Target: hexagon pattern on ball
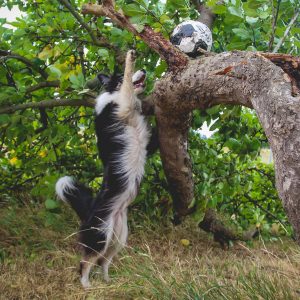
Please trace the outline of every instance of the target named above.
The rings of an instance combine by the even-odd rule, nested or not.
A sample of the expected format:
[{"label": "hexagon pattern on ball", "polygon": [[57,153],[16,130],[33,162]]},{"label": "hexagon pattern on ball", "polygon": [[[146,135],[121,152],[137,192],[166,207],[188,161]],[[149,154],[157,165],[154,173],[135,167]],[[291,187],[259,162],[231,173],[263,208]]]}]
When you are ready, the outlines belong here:
[{"label": "hexagon pattern on ball", "polygon": [[195,57],[201,54],[197,49],[200,48],[210,52],[212,45],[212,34],[210,30],[204,23],[198,21],[188,20],[190,21],[185,21],[176,26],[172,34],[170,39],[171,43],[178,47],[182,51],[191,57]]}]

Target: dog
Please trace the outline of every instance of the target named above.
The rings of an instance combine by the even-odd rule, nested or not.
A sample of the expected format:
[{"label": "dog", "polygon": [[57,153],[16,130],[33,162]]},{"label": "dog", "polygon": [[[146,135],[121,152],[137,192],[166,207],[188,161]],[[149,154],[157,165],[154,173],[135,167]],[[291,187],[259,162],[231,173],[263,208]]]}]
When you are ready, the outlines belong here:
[{"label": "dog", "polygon": [[83,258],[80,264],[81,283],[84,288],[90,287],[89,274],[92,266],[98,264],[102,266],[104,279],[107,283],[110,279],[108,272],[109,266],[114,256],[125,246],[128,234],[127,219],[127,209],[129,205],[136,197],[144,172],[144,167],[146,160],[147,152],[153,153],[156,148],[153,138],[149,144],[151,134],[144,116],[141,113],[141,102],[136,95],[144,91],[146,72],[141,70],[134,73],[134,64],[136,56],[134,49],[127,52],[125,65],[124,78],[114,75],[110,77],[102,74],[97,76],[107,90],[96,99],[95,111],[96,115],[95,124],[99,155],[103,164],[104,172],[102,186],[100,191],[94,199],[92,190],[77,182],[71,177],[67,176],[60,178],[56,184],[56,193],[61,200],[70,204],[81,220],[79,235],[79,242],[83,250]]}]

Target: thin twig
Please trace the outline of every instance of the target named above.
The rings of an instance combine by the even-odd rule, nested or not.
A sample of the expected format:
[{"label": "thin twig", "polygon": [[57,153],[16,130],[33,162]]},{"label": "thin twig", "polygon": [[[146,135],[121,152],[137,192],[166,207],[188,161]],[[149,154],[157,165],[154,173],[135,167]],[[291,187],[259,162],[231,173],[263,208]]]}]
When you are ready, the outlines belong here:
[{"label": "thin twig", "polygon": [[12,51],[2,50],[0,48],[0,62],[9,59],[16,59],[22,62],[30,68],[40,73],[43,78],[46,79],[48,78],[48,75],[46,71],[41,68],[37,66],[27,58],[16,53],[10,52]]},{"label": "thin twig", "polygon": [[58,0],[61,4],[65,6],[80,24],[88,33],[92,40],[95,45],[105,47],[112,48],[112,45],[109,44],[108,41],[100,41],[94,33],[91,27],[90,28],[81,16],[74,8],[70,3],[69,1],[65,0]]},{"label": "thin twig", "polygon": [[160,20],[155,14],[154,12],[149,9],[144,5],[135,0],[132,1],[137,4],[138,5],[139,5],[144,8],[147,12],[148,13],[156,20],[156,22],[160,24],[168,36],[170,37],[170,33],[164,25]]},{"label": "thin twig", "polygon": [[274,40],[276,27],[278,18],[279,10],[281,2],[281,0],[278,0],[277,3],[276,14],[275,11],[274,6],[272,0],[272,13],[273,17],[272,28],[272,32],[271,37],[269,43],[269,52],[272,49]]},{"label": "thin twig", "polygon": [[84,76],[85,81],[86,79],[86,70],[84,62],[85,62],[84,59],[84,49],[82,45],[81,45],[77,47],[77,50],[79,54],[81,67],[83,76]]},{"label": "thin twig", "polygon": [[277,53],[280,48],[284,42],[290,31],[293,25],[296,21],[300,13],[300,8],[298,8],[295,12],[295,13],[293,17],[287,27],[282,38],[279,41],[273,51],[273,53]]},{"label": "thin twig", "polygon": [[259,204],[257,200],[255,200],[248,195],[246,194],[242,195],[251,203],[252,203],[256,206],[258,207],[268,215],[272,217],[272,218],[276,220],[285,228],[286,224],[285,224],[275,215],[266,209],[261,205]]}]

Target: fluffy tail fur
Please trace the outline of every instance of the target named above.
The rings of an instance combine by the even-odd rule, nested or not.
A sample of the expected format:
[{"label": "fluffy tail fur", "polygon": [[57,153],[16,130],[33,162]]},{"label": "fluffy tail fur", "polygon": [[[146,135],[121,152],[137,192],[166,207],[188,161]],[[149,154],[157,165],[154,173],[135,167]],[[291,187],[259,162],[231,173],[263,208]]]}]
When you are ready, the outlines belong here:
[{"label": "fluffy tail fur", "polygon": [[79,217],[81,221],[87,220],[91,208],[94,201],[93,197],[92,190],[79,183],[75,182],[73,178],[68,176],[64,176],[59,179],[56,184],[56,193],[61,200],[65,202],[70,204],[75,211]]}]

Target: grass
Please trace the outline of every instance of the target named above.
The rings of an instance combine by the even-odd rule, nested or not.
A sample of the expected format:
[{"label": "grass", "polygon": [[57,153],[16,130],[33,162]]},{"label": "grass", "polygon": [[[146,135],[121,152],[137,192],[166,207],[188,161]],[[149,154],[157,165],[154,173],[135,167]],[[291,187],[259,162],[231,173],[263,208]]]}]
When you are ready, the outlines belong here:
[{"label": "grass", "polygon": [[[227,251],[221,250],[218,244],[214,243],[209,236],[202,232],[190,221],[176,227],[165,223],[155,225],[147,220],[140,222],[131,219],[131,230],[127,248],[122,251],[114,261],[110,271],[112,281],[109,285],[103,282],[100,268],[94,268],[91,281],[93,287],[87,291],[82,289],[79,282],[78,267],[80,257],[76,248],[76,237],[72,234],[77,227],[77,220],[69,208],[63,207],[64,214],[58,210],[53,223],[49,225],[48,215],[44,208],[39,205],[31,204],[21,208],[15,206],[2,208],[0,212],[0,254],[2,259],[0,269],[0,299],[115,299],[217,299],[283,299],[300,299],[300,248],[290,240],[265,243],[259,239],[250,247],[243,243],[237,243]],[[190,246],[182,246],[180,239],[189,239]]]}]

